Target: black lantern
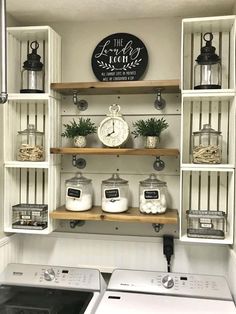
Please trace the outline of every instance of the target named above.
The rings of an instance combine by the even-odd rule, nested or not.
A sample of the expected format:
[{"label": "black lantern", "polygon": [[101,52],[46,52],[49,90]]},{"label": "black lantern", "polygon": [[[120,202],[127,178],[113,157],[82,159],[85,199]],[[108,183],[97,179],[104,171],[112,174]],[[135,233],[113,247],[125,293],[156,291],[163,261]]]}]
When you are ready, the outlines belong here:
[{"label": "black lantern", "polygon": [[24,62],[22,71],[21,72],[21,88],[20,92],[23,93],[44,93],[44,66],[42,62],[40,62],[41,56],[37,54],[37,50],[39,47],[39,45],[37,41],[32,41],[29,47],[33,50],[27,56],[27,60]]},{"label": "black lantern", "polygon": [[221,59],[215,52],[216,48],[212,45],[213,33],[204,33],[203,38],[207,44],[201,48],[201,54],[197,57],[196,61],[197,63],[194,68],[194,89],[221,89]]}]

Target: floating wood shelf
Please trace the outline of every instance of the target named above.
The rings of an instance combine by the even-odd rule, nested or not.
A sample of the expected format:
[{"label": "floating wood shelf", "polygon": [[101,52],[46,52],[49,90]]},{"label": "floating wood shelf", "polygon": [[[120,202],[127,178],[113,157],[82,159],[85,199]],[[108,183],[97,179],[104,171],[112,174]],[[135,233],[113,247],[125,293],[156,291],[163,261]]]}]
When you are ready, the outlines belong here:
[{"label": "floating wood shelf", "polygon": [[59,83],[51,83],[51,89],[60,93],[64,95],[71,95],[75,92],[84,95],[98,95],[121,94],[156,94],[159,89],[164,93],[176,93],[180,92],[180,87],[179,89],[180,82],[177,78],[172,80],[159,80],[139,81],[135,81],[109,82],[81,82]]},{"label": "floating wood shelf", "polygon": [[80,155],[84,154],[85,155],[132,155],[153,156],[176,156],[176,158],[179,154],[179,150],[174,148],[147,149],[125,148],[86,148],[64,147],[60,147],[58,148],[51,148],[50,150],[51,154],[61,154]]},{"label": "floating wood shelf", "polygon": [[66,211],[65,206],[61,206],[56,210],[50,213],[50,217],[54,219],[67,220],[82,220],[105,221],[129,222],[149,223],[168,224],[178,224],[178,214],[177,210],[173,209],[168,209],[165,213],[161,214],[142,214],[138,208],[129,208],[127,212],[121,213],[107,213],[103,211],[100,206],[94,206],[91,210],[82,212]]}]

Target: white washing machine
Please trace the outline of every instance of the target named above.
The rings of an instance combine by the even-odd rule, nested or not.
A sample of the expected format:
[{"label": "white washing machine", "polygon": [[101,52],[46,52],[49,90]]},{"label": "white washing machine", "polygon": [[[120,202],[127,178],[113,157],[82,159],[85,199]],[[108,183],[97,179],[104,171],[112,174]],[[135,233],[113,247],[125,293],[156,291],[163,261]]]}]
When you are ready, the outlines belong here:
[{"label": "white washing machine", "polygon": [[108,287],[96,311],[96,314],[159,314],[157,313],[172,314],[176,313],[181,314],[236,314],[236,309],[228,286],[224,277],[186,274],[125,270],[115,270],[112,274]]},{"label": "white washing machine", "polygon": [[9,264],[0,277],[0,313],[3,314],[63,314],[90,314],[95,313],[95,310],[105,290],[105,283],[99,271],[95,269],[78,268],[53,266],[48,266],[25,264]]}]

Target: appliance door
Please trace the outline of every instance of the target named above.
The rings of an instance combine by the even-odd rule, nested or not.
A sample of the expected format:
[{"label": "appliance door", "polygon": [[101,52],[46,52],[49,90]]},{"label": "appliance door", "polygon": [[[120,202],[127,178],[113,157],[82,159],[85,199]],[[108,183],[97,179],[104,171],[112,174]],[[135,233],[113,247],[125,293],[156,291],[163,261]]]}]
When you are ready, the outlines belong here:
[{"label": "appliance door", "polygon": [[0,286],[0,314],[60,314],[80,314],[85,313],[87,307],[89,303],[93,296],[93,292],[79,291],[65,290],[29,287],[5,286]]},{"label": "appliance door", "polygon": [[112,292],[106,291],[102,300],[97,309],[96,314],[156,314],[160,313],[171,314],[220,314],[224,313],[231,314],[236,314],[235,304],[231,301],[216,300],[179,297],[160,295],[154,295],[138,293]]}]

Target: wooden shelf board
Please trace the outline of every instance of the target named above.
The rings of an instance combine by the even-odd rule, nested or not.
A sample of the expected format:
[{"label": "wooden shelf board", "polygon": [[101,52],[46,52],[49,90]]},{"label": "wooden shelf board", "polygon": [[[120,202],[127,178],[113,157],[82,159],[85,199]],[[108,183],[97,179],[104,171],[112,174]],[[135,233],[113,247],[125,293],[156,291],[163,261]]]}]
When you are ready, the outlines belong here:
[{"label": "wooden shelf board", "polygon": [[159,80],[139,81],[103,82],[79,82],[57,83],[52,83],[51,86],[52,90],[59,92],[64,95],[72,95],[75,91],[83,95],[94,95],[125,94],[156,94],[158,89],[161,89],[163,93],[179,93],[180,91],[179,84],[180,86],[180,82],[177,78],[172,80]]},{"label": "wooden shelf board", "polygon": [[127,212],[121,213],[107,213],[103,211],[100,206],[94,206],[91,210],[87,211],[79,212],[69,211],[65,209],[65,206],[61,206],[56,210],[50,213],[50,217],[54,219],[69,220],[83,220],[106,221],[129,222],[149,223],[172,224],[178,224],[178,214],[177,210],[173,209],[167,209],[166,213],[160,214],[142,214],[138,208],[129,208]]},{"label": "wooden shelf board", "polygon": [[139,149],[131,148],[86,148],[66,147],[61,147],[57,148],[51,148],[50,151],[53,154],[62,154],[79,155],[83,154],[88,155],[131,155],[152,156],[178,156],[179,154],[179,150],[174,148],[147,149],[137,148]]}]

